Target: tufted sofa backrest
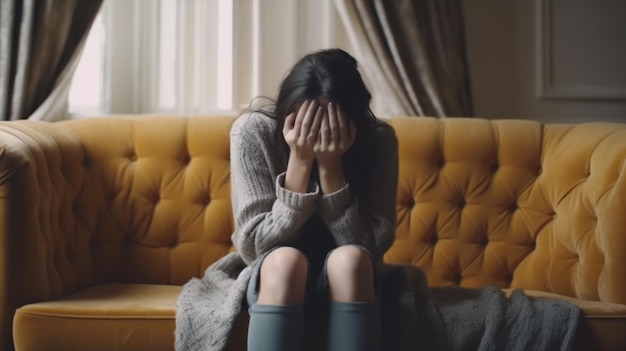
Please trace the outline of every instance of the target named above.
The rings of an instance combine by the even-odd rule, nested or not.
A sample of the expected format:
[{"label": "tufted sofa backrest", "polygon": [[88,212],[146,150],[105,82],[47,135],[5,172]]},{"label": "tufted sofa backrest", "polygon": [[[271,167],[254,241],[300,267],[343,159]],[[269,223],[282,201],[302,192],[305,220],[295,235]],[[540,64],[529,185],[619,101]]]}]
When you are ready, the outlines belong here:
[{"label": "tufted sofa backrest", "polygon": [[430,285],[477,287],[492,284],[502,287],[524,288],[552,292],[585,299],[626,303],[626,279],[624,275],[626,239],[626,125],[597,123],[574,125],[543,125],[537,122],[514,120],[491,121],[479,119],[396,118],[390,121],[395,128],[399,141],[400,170],[398,192],[398,225],[396,241],[385,257],[387,261],[411,263],[424,268]]},{"label": "tufted sofa backrest", "polygon": [[205,268],[232,248],[230,236],[234,229],[230,198],[229,131],[234,119],[230,117],[213,117],[153,116],[149,118],[139,116],[75,121],[66,123],[82,140],[85,152],[81,165],[87,175],[82,191],[77,194],[75,212],[79,229],[90,232],[90,249],[93,260],[94,273],[97,280],[130,281],[140,283],[183,284],[193,276],[201,276]]},{"label": "tufted sofa backrest", "polygon": [[[400,165],[397,208],[398,217],[396,239],[384,260],[413,264],[424,269],[432,286],[458,285],[477,288],[486,284],[540,290],[593,300],[626,303],[626,254],[626,124],[543,125],[533,121],[507,120],[411,118],[390,119],[398,137]],[[6,248],[7,281],[21,281],[21,291],[44,291],[42,296],[18,298],[31,301],[55,297],[96,282],[121,281],[140,283],[181,284],[194,276],[201,276],[207,266],[233,249],[230,239],[233,227],[230,193],[229,133],[234,117],[121,116],[52,123],[26,121],[0,125],[0,212],[4,221],[1,246]]]}]

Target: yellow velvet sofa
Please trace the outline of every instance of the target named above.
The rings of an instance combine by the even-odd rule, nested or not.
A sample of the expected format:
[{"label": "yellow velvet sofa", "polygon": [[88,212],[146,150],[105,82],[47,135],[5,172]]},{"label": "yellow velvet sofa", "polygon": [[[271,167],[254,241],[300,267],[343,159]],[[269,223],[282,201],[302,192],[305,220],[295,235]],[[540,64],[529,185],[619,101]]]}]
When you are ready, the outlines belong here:
[{"label": "yellow velvet sofa", "polygon": [[[37,350],[173,350],[175,304],[181,285],[194,276],[201,276],[206,267],[233,248],[230,240],[233,224],[230,197],[228,132],[234,118],[213,116],[117,116],[52,123],[30,121],[0,122],[0,337],[2,349]],[[524,289],[528,295],[569,300],[581,307],[585,315],[577,345],[582,349],[610,350],[626,347],[626,124],[595,123],[560,125],[518,120],[391,118],[399,140],[400,169],[396,241],[384,259],[418,266],[424,269],[431,286],[481,287],[491,283],[508,291],[514,288]],[[230,350],[245,350],[247,316],[241,315],[230,338]]]}]

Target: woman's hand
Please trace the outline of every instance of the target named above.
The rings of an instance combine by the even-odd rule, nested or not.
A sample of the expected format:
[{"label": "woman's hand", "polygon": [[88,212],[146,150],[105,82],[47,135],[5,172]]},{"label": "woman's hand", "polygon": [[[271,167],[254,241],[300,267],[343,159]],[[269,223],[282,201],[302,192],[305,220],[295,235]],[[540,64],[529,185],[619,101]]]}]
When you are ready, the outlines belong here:
[{"label": "woman's hand", "polygon": [[315,157],[321,166],[340,163],[342,155],[353,145],[356,135],[356,129],[352,121],[349,121],[340,108],[331,102],[329,102],[326,109],[326,113],[321,121],[320,130],[318,134],[317,141],[314,146]]},{"label": "woman's hand", "polygon": [[314,153],[319,166],[320,183],[323,193],[331,193],[336,191],[343,187],[344,183],[343,171],[341,163],[341,158],[346,151],[352,147],[356,137],[356,128],[353,122],[348,120],[340,108],[330,101],[327,106],[327,112],[321,122],[320,129],[317,140],[314,146]]},{"label": "woman's hand", "polygon": [[295,158],[299,160],[312,162],[315,157],[314,150],[314,146],[317,140],[324,113],[324,109],[315,101],[306,100],[300,107],[297,112],[293,112],[286,117],[283,128],[283,136],[290,149],[291,155],[295,156]]},{"label": "woman's hand", "polygon": [[315,159],[314,146],[318,139],[318,135],[324,114],[324,110],[316,101],[305,101],[300,107],[297,112],[292,113],[286,117],[283,128],[283,136],[290,149],[290,153],[287,168],[284,187],[291,191],[302,193],[306,193],[312,166]]}]

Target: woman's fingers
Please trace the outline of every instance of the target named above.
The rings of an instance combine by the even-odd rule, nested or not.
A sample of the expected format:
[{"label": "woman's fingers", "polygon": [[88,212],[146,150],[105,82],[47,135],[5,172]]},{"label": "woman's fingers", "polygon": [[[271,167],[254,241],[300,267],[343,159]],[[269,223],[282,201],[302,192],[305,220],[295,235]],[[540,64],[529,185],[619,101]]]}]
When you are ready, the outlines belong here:
[{"label": "woman's fingers", "polygon": [[317,142],[318,140],[319,131],[321,126],[322,121],[325,117],[325,109],[318,105],[312,125],[307,138],[307,141],[312,142]]},{"label": "woman's fingers", "polygon": [[340,137],[339,132],[339,125],[337,120],[338,118],[336,105],[331,102],[327,105],[328,107],[328,111],[329,135],[329,142],[338,142]]},{"label": "woman's fingers", "polygon": [[295,130],[296,128],[296,138],[300,137],[300,133],[303,121],[305,117],[307,111],[311,104],[311,101],[307,100],[305,100],[302,104],[298,110],[295,120],[294,127]]},{"label": "woman's fingers", "polygon": [[337,107],[335,107],[337,111],[338,119],[337,117],[338,127],[339,131],[338,132],[339,140],[344,143],[349,143],[350,139],[350,131],[349,129],[351,121],[348,121],[347,117],[346,117],[341,108]]},{"label": "woman's fingers", "polygon": [[342,153],[350,147],[354,141],[356,134],[356,128],[353,122],[349,120],[341,108],[331,101],[324,107],[314,100],[306,100],[299,108],[297,112],[294,112],[286,117],[283,129],[285,133],[291,134],[290,139],[300,145],[313,145],[317,153],[323,150]]},{"label": "woman's fingers", "polygon": [[307,105],[306,111],[302,120],[301,127],[299,135],[301,144],[302,143],[306,142],[310,132],[318,106],[317,102],[312,101]]},{"label": "woman's fingers", "polygon": [[320,139],[321,145],[326,145],[330,142],[329,133],[330,135],[329,122],[329,118],[330,118],[329,114],[327,114],[322,118],[321,122],[320,131]]},{"label": "woman's fingers", "polygon": [[296,114],[295,112],[290,113],[285,119],[283,129],[283,134],[285,134],[293,129],[294,127],[295,122]]}]

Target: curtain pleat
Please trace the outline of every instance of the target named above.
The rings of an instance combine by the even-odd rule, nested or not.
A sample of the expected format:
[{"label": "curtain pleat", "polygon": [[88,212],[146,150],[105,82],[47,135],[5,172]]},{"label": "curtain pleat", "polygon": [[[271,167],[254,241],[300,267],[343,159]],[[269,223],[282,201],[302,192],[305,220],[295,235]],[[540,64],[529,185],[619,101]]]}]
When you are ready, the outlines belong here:
[{"label": "curtain pleat", "polygon": [[335,0],[335,4],[365,74],[370,79],[377,102],[379,114],[386,117],[403,115],[454,116],[472,116],[471,95],[465,48],[465,34],[463,21],[462,0]]},{"label": "curtain pleat", "polygon": [[48,120],[64,119],[67,115],[67,97],[72,76],[89,30],[102,4],[102,0],[2,0],[0,12],[0,120],[13,120],[30,118]]}]

